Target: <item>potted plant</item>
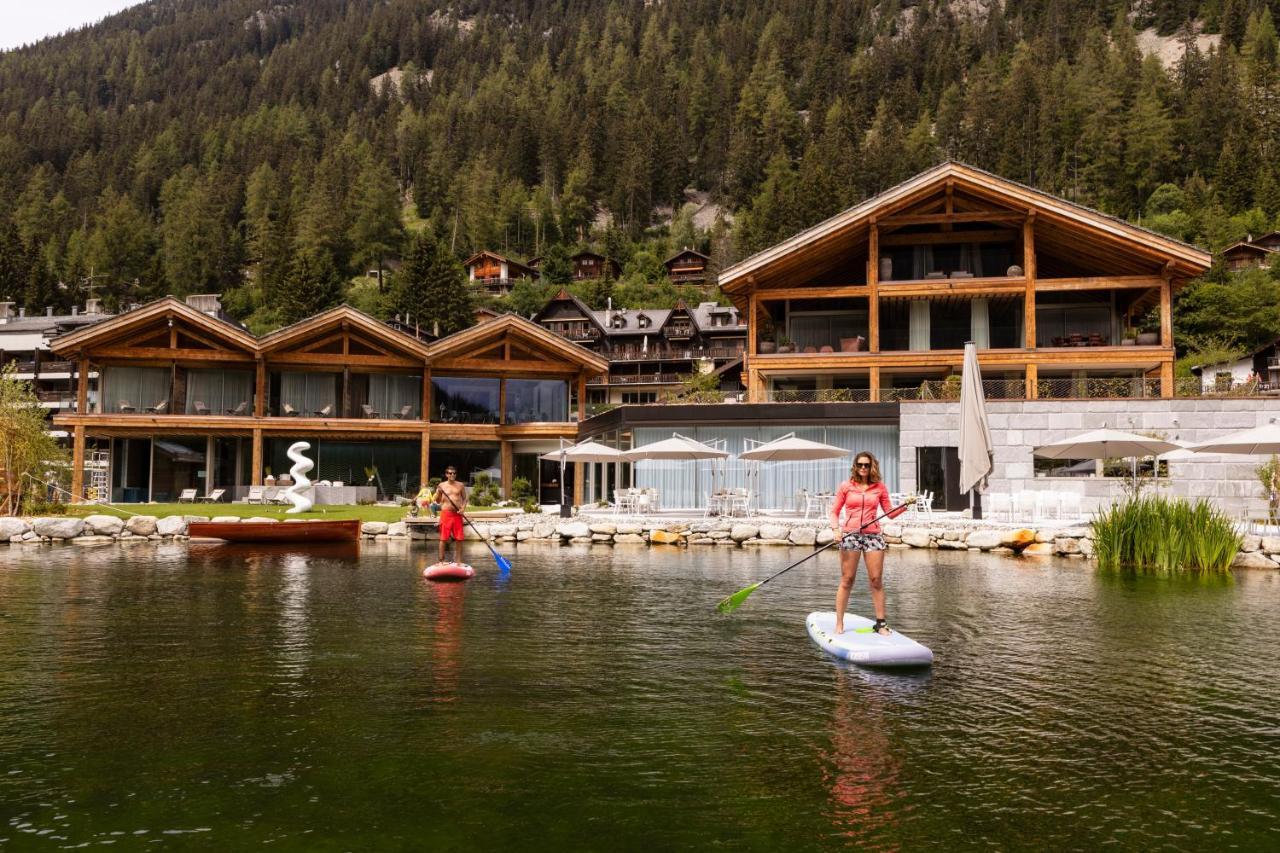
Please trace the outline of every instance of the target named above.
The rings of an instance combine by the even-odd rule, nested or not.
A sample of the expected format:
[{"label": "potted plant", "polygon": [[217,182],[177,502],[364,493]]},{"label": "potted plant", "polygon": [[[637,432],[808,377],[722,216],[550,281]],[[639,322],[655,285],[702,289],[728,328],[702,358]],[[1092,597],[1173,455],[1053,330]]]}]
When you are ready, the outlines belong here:
[{"label": "potted plant", "polygon": [[1134,328],[1127,328],[1122,332],[1121,346],[1132,346],[1136,345],[1138,333]]},{"label": "potted plant", "polygon": [[1159,332],[1139,332],[1136,336],[1136,345],[1143,346],[1153,346],[1159,344]]},{"label": "potted plant", "polygon": [[791,353],[795,351],[795,348],[790,338],[785,335],[779,335],[777,338],[777,349],[778,353]]}]

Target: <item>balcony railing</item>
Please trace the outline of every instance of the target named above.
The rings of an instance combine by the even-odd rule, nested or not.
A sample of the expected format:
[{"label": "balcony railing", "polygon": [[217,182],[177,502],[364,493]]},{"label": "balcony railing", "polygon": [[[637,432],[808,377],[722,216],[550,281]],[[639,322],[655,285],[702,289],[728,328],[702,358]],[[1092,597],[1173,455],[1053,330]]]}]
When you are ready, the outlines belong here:
[{"label": "balcony railing", "polygon": [[675,324],[664,329],[664,335],[669,338],[687,338],[692,336],[693,332],[692,326],[687,324]]},{"label": "balcony railing", "polygon": [[607,384],[612,385],[639,384],[674,384],[682,381],[680,374],[672,372],[658,372],[636,375],[627,375],[609,376]]},{"label": "balcony railing", "polygon": [[610,351],[608,358],[612,361],[643,361],[666,360],[689,360],[702,356],[701,352],[690,349],[680,349],[661,347],[656,347],[646,350],[635,350],[627,349]]},{"label": "balcony railing", "polygon": [[843,402],[870,402],[870,389],[862,389],[785,390],[777,389],[768,391],[767,402],[786,403],[820,403]]}]

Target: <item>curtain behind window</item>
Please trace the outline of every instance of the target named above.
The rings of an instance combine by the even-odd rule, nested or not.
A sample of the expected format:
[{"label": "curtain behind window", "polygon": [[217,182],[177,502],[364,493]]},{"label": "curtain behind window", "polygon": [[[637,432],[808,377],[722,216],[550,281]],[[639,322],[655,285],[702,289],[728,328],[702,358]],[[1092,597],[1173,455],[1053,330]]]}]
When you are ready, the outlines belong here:
[{"label": "curtain behind window", "polygon": [[926,300],[918,300],[910,302],[909,328],[909,349],[915,351],[928,351],[930,347],[931,332],[930,315],[930,303]]},{"label": "curtain behind window", "polygon": [[971,304],[971,339],[975,342],[978,349],[990,349],[989,299],[984,298],[974,298]]},{"label": "curtain behind window", "polygon": [[281,374],[281,413],[285,404],[291,405],[301,416],[311,416],[329,406],[331,414],[337,414],[333,410],[336,402],[335,381],[334,374],[324,373],[298,373],[286,372]]},{"label": "curtain behind window", "polygon": [[138,413],[169,399],[170,394],[171,372],[169,368],[145,368],[108,366],[103,369],[102,380],[103,389],[100,394],[103,412],[120,412],[123,406],[132,406]]},{"label": "curtain behind window", "polygon": [[418,376],[371,374],[369,378],[369,406],[385,417],[398,417],[406,405],[410,407],[406,419],[420,419],[420,401],[422,378]]},{"label": "curtain behind window", "polygon": [[242,371],[190,370],[187,375],[186,411],[193,414],[197,412],[196,402],[202,403],[212,414],[221,415],[235,411],[243,401],[246,405],[244,414],[251,414],[254,378],[252,372]]}]

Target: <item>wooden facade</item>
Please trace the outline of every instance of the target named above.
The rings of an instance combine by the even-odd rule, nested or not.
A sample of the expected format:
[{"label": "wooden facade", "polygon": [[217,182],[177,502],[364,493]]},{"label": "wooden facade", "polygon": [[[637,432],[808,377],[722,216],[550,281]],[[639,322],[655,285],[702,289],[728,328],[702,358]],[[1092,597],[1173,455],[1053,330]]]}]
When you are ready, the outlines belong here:
[{"label": "wooden facade", "polygon": [[668,277],[673,283],[682,284],[698,284],[706,282],[708,278],[709,256],[692,249],[686,248],[668,258],[664,262]]},{"label": "wooden facade", "polygon": [[[167,437],[200,437],[244,441],[242,469],[250,471],[245,484],[218,482],[212,450],[206,463],[205,487],[260,485],[264,475],[264,441],[291,439],[354,442],[400,441],[420,449],[418,481],[426,481],[432,440],[464,448],[481,442],[509,460],[522,442],[545,443],[576,436],[577,423],[584,415],[585,381],[607,368],[607,361],[518,316],[504,315],[429,344],[345,305],[259,338],[236,326],[201,313],[170,297],[55,340],[53,351],[79,365],[81,378],[99,370],[105,381],[94,400],[82,378],[74,412],[56,416],[55,423],[73,434],[73,493],[80,495],[87,440],[134,439],[159,441]],[[438,418],[449,381],[465,384],[471,379],[485,383],[497,403],[487,415],[482,410]],[[504,407],[527,388],[513,382],[548,379],[552,392],[562,386],[563,407]],[[135,400],[139,387],[161,389]],[[557,411],[556,417],[538,418],[545,411]]]},{"label": "wooden facade", "polygon": [[539,277],[538,270],[531,266],[490,251],[482,251],[476,253],[463,262],[471,285],[491,295],[500,296],[508,294],[517,281],[528,278],[535,279]]},{"label": "wooden facade", "polygon": [[1028,398],[1056,393],[1057,385],[1097,376],[1158,385],[1161,395],[1173,396],[1172,293],[1209,268],[1211,257],[1199,249],[963,164],[942,164],[722,272],[719,286],[749,318],[747,381],[751,401],[781,400],[786,393],[846,392],[864,400],[894,399],[895,393],[960,372],[965,340],[977,340],[985,380],[997,380]]}]

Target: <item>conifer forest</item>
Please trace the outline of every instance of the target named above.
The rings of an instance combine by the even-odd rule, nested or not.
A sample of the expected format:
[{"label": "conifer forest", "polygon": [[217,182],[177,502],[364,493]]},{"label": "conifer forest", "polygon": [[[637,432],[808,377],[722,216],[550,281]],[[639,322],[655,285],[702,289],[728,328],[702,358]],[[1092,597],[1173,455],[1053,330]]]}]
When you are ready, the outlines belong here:
[{"label": "conifer forest", "polygon": [[[947,158],[963,161],[1213,250],[1280,227],[1280,0],[466,0],[151,0],[87,28],[0,54],[0,297],[38,311],[98,297],[113,307],[170,294],[218,293],[233,316],[261,332],[343,301],[380,316],[435,310],[416,284],[460,280],[462,259],[485,248],[522,260],[590,247],[619,261],[623,275],[578,294],[594,304],[663,304],[683,295],[664,278],[661,260],[684,246],[698,248],[724,267]],[[1242,350],[1280,335],[1280,286],[1267,270],[1232,275],[1218,267],[1178,296],[1176,336],[1183,351]],[[558,261],[542,283],[519,288],[498,307],[529,313],[557,286]]]}]

